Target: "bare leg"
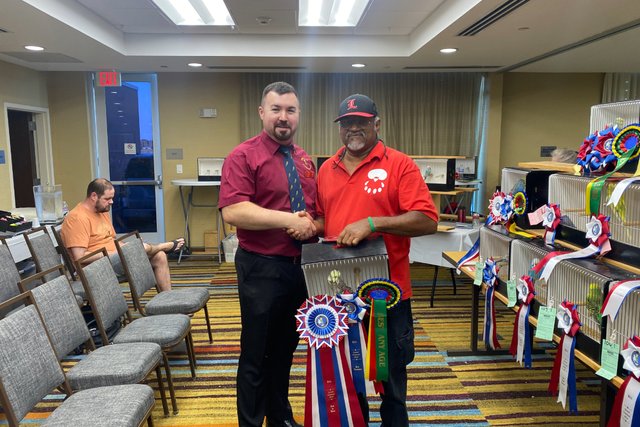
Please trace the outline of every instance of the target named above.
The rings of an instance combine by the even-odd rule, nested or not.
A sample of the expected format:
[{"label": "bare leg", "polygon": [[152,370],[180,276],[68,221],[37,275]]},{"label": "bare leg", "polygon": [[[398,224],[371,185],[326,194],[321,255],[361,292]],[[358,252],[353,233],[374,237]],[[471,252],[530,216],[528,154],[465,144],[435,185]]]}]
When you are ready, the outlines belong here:
[{"label": "bare leg", "polygon": [[156,280],[157,286],[160,292],[171,290],[171,285],[170,272],[166,253],[162,251],[157,251],[154,255],[150,257],[150,262],[152,266]]},{"label": "bare leg", "polygon": [[[152,258],[156,253],[161,252],[166,252],[171,250],[174,245],[174,241],[169,241],[171,242],[167,242],[156,244],[151,244],[144,242],[145,251],[146,251],[149,258]],[[179,239],[176,239],[178,243],[177,244],[174,250],[177,251],[185,244],[183,237]]]}]

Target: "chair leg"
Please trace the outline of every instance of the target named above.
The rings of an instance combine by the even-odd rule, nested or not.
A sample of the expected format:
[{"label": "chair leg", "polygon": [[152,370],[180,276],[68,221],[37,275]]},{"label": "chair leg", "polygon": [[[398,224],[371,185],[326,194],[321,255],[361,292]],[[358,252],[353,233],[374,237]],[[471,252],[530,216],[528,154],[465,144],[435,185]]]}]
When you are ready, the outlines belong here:
[{"label": "chair leg", "polygon": [[433,306],[435,294],[435,291],[438,274],[439,266],[435,265],[434,278],[433,278],[431,294],[430,305],[431,309]]},{"label": "chair leg", "polygon": [[173,415],[177,415],[179,412],[175,395],[175,391],[172,380],[168,358],[164,350],[163,353],[163,363],[164,363],[168,386],[173,409]]},{"label": "chair leg", "polygon": [[163,408],[164,416],[167,417],[169,416],[169,412],[168,405],[166,397],[166,390],[165,392],[161,371],[159,364],[155,369],[157,378],[159,391]]},{"label": "chair leg", "polygon": [[192,379],[196,379],[196,369],[197,365],[195,357],[195,353],[193,345],[193,337],[190,331],[185,338],[185,342],[187,353],[187,355],[191,371]]},{"label": "chair leg", "polygon": [[154,427],[154,425],[153,420],[151,415],[149,415],[149,417],[147,419],[147,426],[150,427]]},{"label": "chair leg", "polygon": [[453,285],[453,294],[456,295],[457,293],[456,285],[456,281],[454,271],[454,269],[450,268],[452,269],[449,269],[450,272]]},{"label": "chair leg", "polygon": [[206,322],[209,339],[210,344],[214,343],[213,342],[213,340],[211,326],[207,305],[205,303],[204,310],[205,320]]}]

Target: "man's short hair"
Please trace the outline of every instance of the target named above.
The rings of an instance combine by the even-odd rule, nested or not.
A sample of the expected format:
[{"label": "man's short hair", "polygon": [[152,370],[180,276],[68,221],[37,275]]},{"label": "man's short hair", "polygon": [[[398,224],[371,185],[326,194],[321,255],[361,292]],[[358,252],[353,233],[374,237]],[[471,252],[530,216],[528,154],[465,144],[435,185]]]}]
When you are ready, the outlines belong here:
[{"label": "man's short hair", "polygon": [[113,189],[113,184],[109,180],[102,178],[97,178],[90,182],[87,188],[87,192],[86,197],[90,197],[92,193],[96,193],[99,198],[108,190]]},{"label": "man's short hair", "polygon": [[279,82],[274,82],[267,85],[264,89],[262,95],[262,101],[269,92],[274,92],[279,95],[283,95],[289,93],[293,93],[297,98],[297,92],[295,88],[290,84],[282,81],[277,81]]}]

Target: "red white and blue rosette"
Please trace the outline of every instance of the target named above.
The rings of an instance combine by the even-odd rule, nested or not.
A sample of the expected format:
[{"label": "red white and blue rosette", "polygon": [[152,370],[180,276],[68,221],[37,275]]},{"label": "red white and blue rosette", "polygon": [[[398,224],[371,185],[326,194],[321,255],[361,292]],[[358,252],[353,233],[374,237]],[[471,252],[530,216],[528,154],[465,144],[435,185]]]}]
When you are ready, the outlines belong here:
[{"label": "red white and blue rosette", "polygon": [[623,369],[626,369],[629,373],[617,393],[608,423],[606,427],[634,427],[640,425],[640,336],[634,336],[626,342],[624,348],[620,353],[624,359]]},{"label": "red white and blue rosette", "polygon": [[545,205],[543,214],[542,215],[543,220],[542,224],[545,228],[544,240],[547,245],[553,245],[554,243],[557,228],[561,221],[561,212],[559,206],[553,203]]},{"label": "red white and blue rosette", "polygon": [[494,286],[496,282],[499,268],[493,258],[490,258],[485,261],[483,272],[483,281],[486,285],[484,318],[483,337],[486,348],[490,348],[494,350],[500,347],[497,337],[495,307],[495,290]]},{"label": "red white and blue rosette", "polygon": [[305,394],[305,426],[364,426],[364,420],[358,400],[346,356],[339,351],[339,344],[347,334],[347,312],[335,297],[320,294],[307,299],[298,310],[296,317],[299,335],[308,342]]},{"label": "red white and blue rosette", "polygon": [[392,308],[402,300],[402,292],[398,284],[390,280],[381,278],[374,278],[365,281],[360,284],[357,291],[358,296],[370,305],[370,314],[367,343],[368,349],[365,361],[365,369],[369,380],[388,381],[388,350],[387,321],[387,310]]},{"label": "red white and blue rosette", "polygon": [[515,356],[517,361],[522,365],[523,359],[525,368],[531,368],[532,366],[530,326],[529,326],[530,304],[534,298],[535,294],[535,289],[533,281],[531,277],[527,275],[523,275],[519,280],[517,285],[518,299],[521,303],[518,310],[514,324],[512,339],[509,351],[511,355]]},{"label": "red white and blue rosette", "polygon": [[501,191],[496,191],[490,200],[489,205],[489,216],[487,220],[487,225],[502,224],[506,224],[513,214],[513,206],[512,201],[514,197],[510,194],[508,195]]},{"label": "red white and blue rosette", "polygon": [[373,382],[369,381],[365,378],[365,360],[364,358],[367,353],[366,337],[363,323],[362,321],[366,313],[367,306],[357,294],[346,293],[336,296],[346,311],[348,316],[348,333],[347,338],[341,341],[340,346],[341,350],[348,356],[347,359],[352,376],[356,392],[364,396],[376,394]]},{"label": "red white and blue rosette", "polygon": [[562,260],[569,259],[584,258],[595,255],[604,255],[612,249],[609,240],[610,233],[609,228],[609,217],[601,215],[593,216],[587,225],[586,237],[591,242],[587,247],[574,252],[570,251],[556,251],[548,253],[540,262],[533,267],[534,272],[542,279],[548,280],[555,266]]},{"label": "red white and blue rosette", "polygon": [[574,352],[575,352],[575,337],[581,325],[577,309],[577,305],[569,301],[562,301],[557,312],[558,326],[563,331],[554,361],[548,390],[553,394],[558,393],[558,400],[565,409],[566,405],[567,395],[569,396],[569,412],[577,412],[577,395],[576,376]]}]

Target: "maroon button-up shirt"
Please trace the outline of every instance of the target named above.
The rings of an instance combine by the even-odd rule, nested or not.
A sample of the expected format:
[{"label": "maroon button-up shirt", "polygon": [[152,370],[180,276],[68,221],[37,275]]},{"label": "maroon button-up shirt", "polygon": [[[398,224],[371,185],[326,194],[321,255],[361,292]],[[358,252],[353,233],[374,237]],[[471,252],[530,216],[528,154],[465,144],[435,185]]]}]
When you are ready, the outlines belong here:
[{"label": "maroon button-up shirt", "polygon": [[[279,144],[264,132],[238,145],[225,159],[223,166],[218,207],[221,208],[241,202],[248,201],[267,209],[291,212],[289,199],[288,184],[283,162],[283,154],[278,152]],[[246,250],[266,255],[300,256],[300,245],[282,229],[258,230],[249,230],[238,228],[237,235],[240,246]],[[315,219],[316,213],[316,169],[309,155],[301,148],[294,144],[292,153],[299,176],[305,199],[306,209]]]}]

